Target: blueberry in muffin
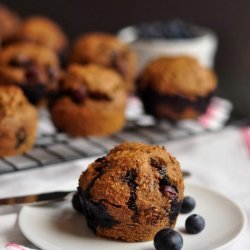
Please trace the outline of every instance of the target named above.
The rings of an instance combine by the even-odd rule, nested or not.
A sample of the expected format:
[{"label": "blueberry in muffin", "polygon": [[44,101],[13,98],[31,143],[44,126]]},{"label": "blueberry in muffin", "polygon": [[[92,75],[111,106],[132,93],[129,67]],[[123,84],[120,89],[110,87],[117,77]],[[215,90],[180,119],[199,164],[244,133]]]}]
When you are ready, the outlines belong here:
[{"label": "blueberry in muffin", "polygon": [[96,65],[91,64],[84,66],[75,64],[71,64],[65,73],[59,84],[58,90],[51,98],[50,108],[51,116],[55,126],[61,131],[65,132],[72,136],[78,136],[97,135],[101,136],[105,135],[109,135],[122,129],[125,122],[125,109],[127,98],[127,94],[124,85],[123,79],[115,71]]},{"label": "blueberry in muffin", "polygon": [[27,151],[31,149],[34,143],[36,135],[36,131],[38,120],[38,115],[36,109],[31,105],[23,94],[21,90],[15,86],[0,86],[0,157],[4,156],[20,154]]},{"label": "blueberry in muffin", "polygon": [[113,35],[106,33],[90,33],[82,36],[77,39],[74,44],[70,57],[70,61],[75,63],[84,64],[94,63],[106,67],[108,67],[116,71],[124,78],[127,90],[130,92],[132,92],[134,88],[134,82],[136,74],[136,70],[137,62],[135,54],[131,50],[128,46],[121,42],[118,38]]},{"label": "blueberry in muffin", "polygon": [[23,43],[19,43],[15,44],[11,44],[0,51],[0,85],[15,85],[20,87],[28,98],[33,104],[38,104],[47,94],[52,89],[56,88],[57,82],[60,76],[60,67],[58,59],[56,54],[51,50],[46,47],[40,45]]},{"label": "blueberry in muffin", "polygon": [[117,146],[104,157],[98,159],[89,165],[86,171],[82,173],[79,180],[78,193],[82,207],[83,213],[85,216],[89,227],[98,235],[110,238],[131,242],[152,240],[157,232],[164,228],[173,228],[180,210],[183,197],[184,187],[182,175],[178,161],[167,152],[164,147],[154,146],[133,142],[126,142]]},{"label": "blueberry in muffin", "polygon": [[207,108],[211,99],[214,94],[217,87],[217,79],[213,71],[200,65],[196,59],[188,56],[177,56],[175,57],[161,57],[148,64],[138,78],[137,86],[138,88],[138,93],[142,100],[146,112],[159,118],[168,118],[172,120],[176,120],[190,118],[195,118],[206,111]]}]

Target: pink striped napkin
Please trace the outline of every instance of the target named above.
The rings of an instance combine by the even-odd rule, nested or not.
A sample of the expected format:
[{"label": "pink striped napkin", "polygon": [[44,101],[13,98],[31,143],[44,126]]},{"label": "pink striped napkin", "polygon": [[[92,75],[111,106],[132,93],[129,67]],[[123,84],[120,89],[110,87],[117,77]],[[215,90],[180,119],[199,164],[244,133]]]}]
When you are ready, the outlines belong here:
[{"label": "pink striped napkin", "polygon": [[28,248],[18,244],[14,243],[6,243],[4,247],[1,248],[1,250],[36,250],[34,249]]},{"label": "pink striped napkin", "polygon": [[245,145],[247,150],[248,150],[249,154],[250,157],[250,128],[248,127],[242,127],[241,130],[241,134]]}]

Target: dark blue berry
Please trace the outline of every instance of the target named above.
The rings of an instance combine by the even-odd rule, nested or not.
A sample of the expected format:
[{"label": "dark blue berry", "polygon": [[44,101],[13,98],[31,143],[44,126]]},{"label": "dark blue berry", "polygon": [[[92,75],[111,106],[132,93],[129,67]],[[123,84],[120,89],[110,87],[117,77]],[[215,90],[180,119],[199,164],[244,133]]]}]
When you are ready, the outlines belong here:
[{"label": "dark blue berry", "polygon": [[200,233],[205,227],[205,221],[203,217],[199,215],[196,214],[192,214],[186,219],[185,226],[187,233],[194,234]]},{"label": "dark blue berry", "polygon": [[31,65],[27,67],[25,73],[26,78],[28,86],[29,85],[34,85],[39,83],[40,81],[40,72],[39,68],[35,65]]},{"label": "dark blue berry", "polygon": [[181,210],[180,212],[184,214],[191,212],[195,207],[196,203],[194,199],[192,197],[188,196],[184,197],[182,205]]},{"label": "dark blue berry", "polygon": [[156,249],[157,250],[179,250],[182,248],[183,244],[183,239],[181,235],[179,233],[172,229],[162,229],[155,235],[154,240],[154,245]]},{"label": "dark blue berry", "polygon": [[26,140],[27,139],[27,135],[26,130],[22,127],[17,131],[16,136],[16,142],[15,149],[18,149],[22,144],[23,146],[23,144]]},{"label": "dark blue berry", "polygon": [[80,202],[80,198],[78,192],[76,192],[73,196],[72,200],[72,204],[74,208],[77,212],[83,213],[83,210]]},{"label": "dark blue berry", "polygon": [[87,93],[86,88],[82,85],[77,89],[71,89],[70,91],[70,95],[76,103],[78,103],[82,101],[87,95]]},{"label": "dark blue berry", "polygon": [[194,25],[189,23],[187,23],[179,19],[176,19],[165,22],[161,22],[157,21],[149,23],[144,23],[140,25],[137,27],[138,35],[141,38],[158,38],[177,39],[183,39],[196,37],[200,35],[201,33],[200,29]]},{"label": "dark blue berry", "polygon": [[172,199],[177,199],[178,195],[178,194],[174,187],[173,187],[169,185],[162,185],[160,188],[161,193],[166,196],[168,196]]},{"label": "dark blue berry", "polygon": [[151,23],[144,23],[139,26],[138,29],[139,36],[143,38],[164,38],[164,35],[162,31],[161,23],[159,22],[153,22]]}]

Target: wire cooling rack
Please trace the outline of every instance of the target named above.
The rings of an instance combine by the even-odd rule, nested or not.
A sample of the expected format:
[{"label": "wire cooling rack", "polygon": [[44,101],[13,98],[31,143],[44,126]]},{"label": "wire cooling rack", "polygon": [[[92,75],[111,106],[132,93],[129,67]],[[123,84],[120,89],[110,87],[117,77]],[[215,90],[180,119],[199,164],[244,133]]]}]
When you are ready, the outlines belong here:
[{"label": "wire cooling rack", "polygon": [[71,138],[65,134],[57,132],[51,122],[48,113],[44,110],[40,112],[40,120],[36,143],[33,149],[29,152],[22,155],[0,158],[0,174],[3,174],[48,166],[52,166],[57,163],[61,163],[73,160],[104,154],[116,145],[124,141],[137,141],[152,144],[156,144],[167,143],[171,141],[178,140],[206,133],[217,131],[225,126],[225,124],[229,117],[232,107],[229,101],[219,98],[214,98],[210,106],[210,114],[209,112],[198,120],[187,120],[175,123],[164,121],[157,121],[152,117],[144,114],[140,103],[137,98],[130,100],[127,112],[128,121],[123,131],[108,137],[87,137]]}]

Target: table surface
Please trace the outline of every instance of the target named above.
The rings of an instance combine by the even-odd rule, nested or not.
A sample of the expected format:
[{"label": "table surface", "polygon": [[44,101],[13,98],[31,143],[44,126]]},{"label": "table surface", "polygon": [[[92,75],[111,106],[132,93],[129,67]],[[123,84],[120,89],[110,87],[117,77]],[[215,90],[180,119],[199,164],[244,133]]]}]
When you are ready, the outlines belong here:
[{"label": "table surface", "polygon": [[[183,169],[191,172],[191,176],[189,177],[189,181],[208,187],[225,195],[234,200],[246,213],[250,222],[250,152],[248,147],[246,147],[245,140],[242,135],[242,129],[235,127],[228,127],[219,132],[206,134],[196,137],[189,138],[179,141],[169,142],[166,146],[168,150],[178,159]],[[21,172],[7,174],[0,176],[1,189],[0,190],[0,197],[56,190],[61,187],[68,188],[76,188],[80,174],[93,159],[92,157],[84,160],[80,160],[68,163],[55,165],[54,167],[48,167]],[[30,242],[24,238],[17,225],[17,217],[20,207],[16,206],[0,207],[0,246],[7,242],[14,242],[28,246],[33,246]],[[250,234],[250,226],[248,222],[247,230],[237,242],[228,249],[232,250],[237,249],[250,249],[250,238],[246,236]]]}]

